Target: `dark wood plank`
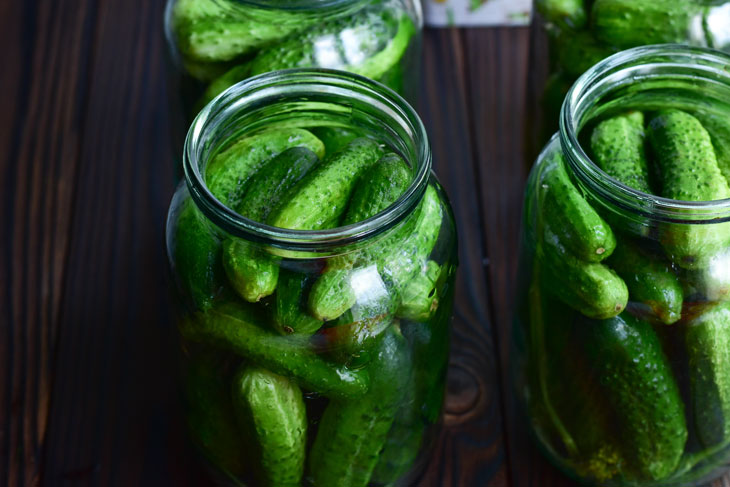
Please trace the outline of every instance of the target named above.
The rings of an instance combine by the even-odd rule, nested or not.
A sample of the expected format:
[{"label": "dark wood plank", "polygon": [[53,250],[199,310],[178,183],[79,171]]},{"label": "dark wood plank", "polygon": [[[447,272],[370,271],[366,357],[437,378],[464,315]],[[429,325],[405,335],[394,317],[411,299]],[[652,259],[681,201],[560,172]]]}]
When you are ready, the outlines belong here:
[{"label": "dark wood plank", "polygon": [[497,353],[491,320],[484,257],[485,245],[479,228],[482,217],[476,193],[477,185],[473,133],[471,129],[464,31],[456,30],[428,30],[425,35],[422,95],[420,113],[430,134],[435,170],[451,198],[459,233],[460,268],[457,279],[451,365],[449,375],[445,422],[446,428],[423,485],[446,486],[489,485],[497,486],[508,485],[505,464]]}]

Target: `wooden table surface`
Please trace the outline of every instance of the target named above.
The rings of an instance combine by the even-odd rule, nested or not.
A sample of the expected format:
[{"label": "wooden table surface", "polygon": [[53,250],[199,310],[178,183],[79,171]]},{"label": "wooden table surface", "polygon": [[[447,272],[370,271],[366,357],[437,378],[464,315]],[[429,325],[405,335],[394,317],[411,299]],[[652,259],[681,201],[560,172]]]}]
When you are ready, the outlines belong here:
[{"label": "wooden table surface", "polygon": [[[209,486],[184,441],[175,393],[172,326],[163,252],[163,223],[174,185],[174,165],[179,160],[171,150],[165,71],[165,47],[161,30],[162,0],[10,0],[0,3],[0,158],[2,181],[0,233],[0,486]],[[540,456],[515,413],[508,382],[509,340],[522,190],[526,172],[529,127],[524,114],[540,70],[531,69],[529,28],[462,29],[425,31],[421,102],[418,107],[430,133],[436,171],[451,197],[460,233],[460,262],[444,431],[421,486],[573,486]]]}]

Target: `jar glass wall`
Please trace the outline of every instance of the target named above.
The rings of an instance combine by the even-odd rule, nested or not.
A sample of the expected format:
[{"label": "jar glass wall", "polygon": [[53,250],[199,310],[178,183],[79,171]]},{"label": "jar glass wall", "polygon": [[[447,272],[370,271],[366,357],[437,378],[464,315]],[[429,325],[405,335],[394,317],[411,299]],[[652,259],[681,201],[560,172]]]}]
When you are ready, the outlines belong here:
[{"label": "jar glass wall", "polygon": [[[448,358],[454,276],[457,263],[455,226],[447,198],[431,171],[431,154],[423,125],[411,107],[392,92],[364,78],[343,72],[295,70],[271,73],[238,84],[203,109],[189,130],[184,157],[185,178],[171,202],[166,231],[167,250],[178,301],[183,396],[190,438],[223,483],[257,485],[341,485],[348,479],[360,485],[387,485],[412,481],[419,474],[440,423]],[[345,215],[311,230],[288,229],[241,215],[252,194],[269,205],[292,171],[285,171],[280,184],[265,186],[286,153],[299,157],[297,152],[315,154],[317,177],[333,169],[336,176],[316,195],[337,193],[343,184],[353,186]],[[383,193],[368,176],[396,160],[406,168],[402,194],[383,209],[363,220],[347,221],[360,191],[376,201]],[[220,185],[232,182],[220,156],[242,147],[238,154],[256,154],[276,146],[250,178],[251,184],[231,183],[232,192],[219,193]],[[294,208],[295,218],[312,221],[312,215],[329,212],[332,207],[304,198],[303,206],[291,205],[315,178],[306,176],[274,207]],[[362,146],[399,155],[382,157],[352,183],[348,163]]]},{"label": "jar glass wall", "polygon": [[542,151],[529,177],[525,195],[520,256],[518,299],[512,345],[514,388],[537,443],[550,460],[570,476],[591,485],[698,485],[725,472],[730,455],[730,232],[730,57],[718,51],[673,45],[643,47],[621,52],[594,66],[575,83],[562,106],[559,131]]}]

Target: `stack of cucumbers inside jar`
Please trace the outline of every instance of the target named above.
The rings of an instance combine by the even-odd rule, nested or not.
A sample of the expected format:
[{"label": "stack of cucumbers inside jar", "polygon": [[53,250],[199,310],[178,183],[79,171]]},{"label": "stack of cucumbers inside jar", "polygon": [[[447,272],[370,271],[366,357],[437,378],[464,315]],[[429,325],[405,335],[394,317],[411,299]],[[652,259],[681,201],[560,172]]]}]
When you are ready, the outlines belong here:
[{"label": "stack of cucumbers inside jar", "polygon": [[602,485],[695,485],[722,474],[730,457],[730,70],[730,57],[718,51],[674,45],[641,47],[619,53],[593,67],[574,84],[562,108],[560,131],[543,150],[530,176],[526,193],[520,268],[520,299],[515,330],[513,359],[517,388],[537,441],[549,458],[573,478]]},{"label": "stack of cucumbers inside jar", "polygon": [[666,43],[677,43],[714,48],[730,52],[730,3],[726,0],[536,0],[536,9],[540,14],[540,20],[549,37],[549,76],[542,95],[542,104],[545,111],[545,124],[550,132],[555,130],[558,115],[563,99],[573,82],[593,65],[605,58],[621,50],[639,46]]},{"label": "stack of cucumbers inside jar", "polygon": [[232,87],[200,112],[188,134],[184,160],[185,178],[172,200],[167,223],[167,248],[171,271],[177,285],[183,393],[190,437],[222,484],[269,486],[335,486],[399,485],[412,482],[423,465],[440,423],[449,350],[449,331],[456,264],[455,226],[445,194],[431,172],[431,155],[423,126],[410,105],[383,86],[345,72],[292,70],[263,75]]},{"label": "stack of cucumbers inside jar", "polygon": [[183,104],[184,114],[190,120],[208,102],[233,84],[253,76],[281,69],[311,67],[346,70],[380,81],[408,98],[413,99],[420,52],[420,35],[422,20],[419,1],[408,0],[168,0],[166,15],[166,30]]}]

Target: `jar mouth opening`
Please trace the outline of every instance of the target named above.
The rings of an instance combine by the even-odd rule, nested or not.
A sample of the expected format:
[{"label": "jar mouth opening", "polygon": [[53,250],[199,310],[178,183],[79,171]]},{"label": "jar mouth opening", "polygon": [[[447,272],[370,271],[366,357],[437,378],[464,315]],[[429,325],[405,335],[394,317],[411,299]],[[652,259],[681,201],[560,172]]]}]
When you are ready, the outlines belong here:
[{"label": "jar mouth opening", "polygon": [[314,10],[336,7],[344,7],[363,2],[363,0],[272,0],[232,0],[233,3],[243,6],[249,6],[261,9],[274,10],[287,10],[291,11]]},{"label": "jar mouth opening", "polygon": [[596,106],[596,101],[619,89],[645,81],[671,77],[698,82],[705,81],[722,84],[730,95],[730,56],[723,52],[712,49],[675,44],[663,44],[638,47],[619,52],[599,62],[578,78],[569,91],[562,105],[559,123],[560,142],[569,164],[582,183],[586,185],[600,197],[619,207],[639,213],[649,218],[680,223],[700,223],[730,221],[730,198],[710,201],[690,201],[676,200],[642,192],[624,184],[605,173],[590,157],[579,140],[579,133],[586,121],[586,115]]},{"label": "jar mouth opening", "polygon": [[[384,85],[359,75],[342,71],[318,68],[298,68],[267,73],[240,82],[226,90],[208,104],[195,118],[186,137],[183,158],[185,180],[192,198],[202,212],[216,225],[232,235],[265,244],[292,250],[319,250],[340,247],[360,241],[394,226],[414,210],[424,194],[430,178],[432,159],[425,127],[413,108],[399,95]],[[216,144],[214,134],[216,127],[224,121],[260,107],[272,107],[291,101],[311,100],[327,96],[328,103],[346,116],[353,117],[358,112],[360,116],[377,115],[382,126],[397,128],[397,136],[409,139],[405,142],[413,150],[400,154],[412,168],[412,179],[404,193],[391,205],[373,217],[354,224],[323,230],[294,230],[276,227],[244,217],[215,197],[210,191],[205,180],[205,166],[212,147]],[[251,133],[265,127],[266,119],[258,119],[259,125]],[[368,113],[360,113],[359,107],[367,107]],[[327,125],[327,117],[322,117],[322,126]]]}]

